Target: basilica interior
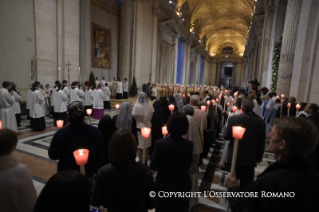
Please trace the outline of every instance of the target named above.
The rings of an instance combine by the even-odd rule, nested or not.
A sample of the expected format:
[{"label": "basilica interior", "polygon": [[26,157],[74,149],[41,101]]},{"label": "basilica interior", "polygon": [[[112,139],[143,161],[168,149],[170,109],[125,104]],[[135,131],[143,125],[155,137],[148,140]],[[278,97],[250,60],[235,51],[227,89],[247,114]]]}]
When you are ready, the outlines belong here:
[{"label": "basilica interior", "polygon": [[[55,80],[79,81],[81,85],[88,80],[91,72],[101,80],[103,76],[107,82],[112,82],[113,78],[128,78],[129,90],[135,77],[139,93],[143,83],[220,86],[227,88],[242,88],[250,90],[249,82],[256,79],[262,87],[296,98],[298,102],[318,103],[319,85],[319,0],[313,0],[44,0],[0,0],[0,53],[0,70],[1,82],[5,80],[16,83],[22,97],[21,106],[22,115],[26,115],[26,94],[35,80],[53,87]],[[17,149],[12,155],[29,169],[38,194],[47,181],[56,171],[56,163],[48,158],[47,150],[56,128],[48,123],[45,133],[31,132],[24,124],[18,129],[19,141]],[[218,167],[218,156],[222,155],[222,148],[210,150],[209,157],[204,163],[203,173],[199,173],[199,183],[201,190],[208,186],[201,181],[209,181],[208,189],[219,191],[227,190],[224,185],[226,173]],[[195,211],[226,211],[227,200],[220,198],[202,198]],[[266,167],[275,161],[274,155],[266,151],[263,160],[255,169],[255,175],[262,172]],[[117,110],[111,110],[109,114],[115,115]],[[209,158],[216,153],[217,158]],[[92,125],[99,124],[96,119]],[[207,171],[214,173],[209,176]]]}]

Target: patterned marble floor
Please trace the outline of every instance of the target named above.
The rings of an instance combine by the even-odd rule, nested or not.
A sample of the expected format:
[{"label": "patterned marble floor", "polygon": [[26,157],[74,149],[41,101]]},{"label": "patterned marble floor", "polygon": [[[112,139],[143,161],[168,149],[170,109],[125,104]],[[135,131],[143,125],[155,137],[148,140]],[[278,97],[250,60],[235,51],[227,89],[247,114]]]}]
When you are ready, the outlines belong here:
[{"label": "patterned marble floor", "polygon": [[[47,151],[49,147],[52,138],[57,129],[57,128],[53,126],[53,119],[46,117],[46,121],[47,127],[45,131],[41,132],[33,132],[29,127],[29,121],[26,120],[26,117],[22,117],[22,125],[18,128],[19,134],[18,132],[19,139],[16,151],[12,154],[16,159],[27,166],[32,176],[34,184],[38,194],[39,194],[47,181],[52,175],[56,173],[56,166],[57,162],[49,159]],[[226,187],[224,185],[227,172],[220,169],[219,164],[224,148],[224,143],[219,143],[211,146],[208,156],[204,161],[204,163],[200,168],[198,180],[199,191],[226,191]],[[226,199],[205,197],[202,195],[199,199],[200,204],[192,210],[197,212],[212,211],[225,211],[226,205]],[[275,161],[274,155],[266,150],[264,154],[263,160],[255,169],[255,174],[256,176],[264,170],[268,166]],[[117,114],[117,112],[114,108],[110,110],[105,110],[105,114],[111,115],[111,117]],[[97,127],[99,120],[92,119],[92,125]],[[89,123],[89,119],[85,119],[85,123]]]}]

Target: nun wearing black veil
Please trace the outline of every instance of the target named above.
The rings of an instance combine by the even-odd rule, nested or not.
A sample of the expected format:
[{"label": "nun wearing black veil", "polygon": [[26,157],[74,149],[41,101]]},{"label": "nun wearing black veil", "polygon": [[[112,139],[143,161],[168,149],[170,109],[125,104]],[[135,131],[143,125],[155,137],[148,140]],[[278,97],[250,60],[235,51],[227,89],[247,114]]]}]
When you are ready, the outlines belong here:
[{"label": "nun wearing black veil", "polygon": [[104,160],[102,165],[105,165],[109,163],[110,161],[109,162],[108,150],[109,142],[115,130],[114,124],[111,117],[108,115],[104,115],[100,120],[98,126],[98,128],[101,133],[103,137],[104,147]]}]

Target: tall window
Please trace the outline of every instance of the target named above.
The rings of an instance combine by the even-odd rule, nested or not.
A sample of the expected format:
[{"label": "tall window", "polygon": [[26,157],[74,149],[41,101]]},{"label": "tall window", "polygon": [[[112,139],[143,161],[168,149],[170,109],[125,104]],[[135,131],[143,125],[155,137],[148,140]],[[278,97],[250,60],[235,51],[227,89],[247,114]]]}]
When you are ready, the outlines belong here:
[{"label": "tall window", "polygon": [[183,71],[183,60],[184,46],[181,40],[179,38],[178,43],[178,50],[177,67],[177,72],[176,83],[180,83],[180,84],[182,83]]}]

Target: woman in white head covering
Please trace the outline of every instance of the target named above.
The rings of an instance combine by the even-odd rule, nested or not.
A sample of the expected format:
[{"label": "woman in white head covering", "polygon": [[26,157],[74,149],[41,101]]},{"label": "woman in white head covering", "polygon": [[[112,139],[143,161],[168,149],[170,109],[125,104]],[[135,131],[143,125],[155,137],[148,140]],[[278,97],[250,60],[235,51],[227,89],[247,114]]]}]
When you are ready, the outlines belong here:
[{"label": "woman in white head covering", "polygon": [[[133,108],[132,115],[135,119],[136,121],[136,125],[137,129],[140,129],[142,127],[147,127],[151,128],[152,127],[151,120],[153,115],[154,109],[148,98],[147,94],[143,92],[141,92],[138,97]],[[139,130],[138,131],[137,133],[138,139],[138,144],[139,142],[138,149],[138,156],[141,162],[143,151],[144,143],[143,139]],[[146,156],[148,156],[148,149],[151,145],[151,133],[150,135],[146,142]]]},{"label": "woman in white head covering", "polygon": [[182,112],[183,106],[184,106],[182,98],[180,95],[181,94],[176,93],[172,96],[174,96],[176,105],[178,109],[178,112]]}]

